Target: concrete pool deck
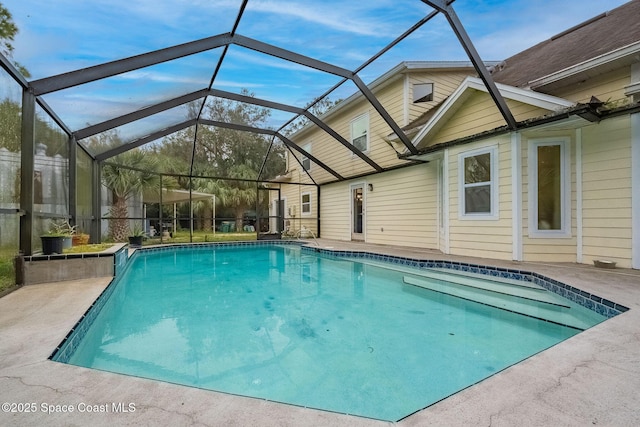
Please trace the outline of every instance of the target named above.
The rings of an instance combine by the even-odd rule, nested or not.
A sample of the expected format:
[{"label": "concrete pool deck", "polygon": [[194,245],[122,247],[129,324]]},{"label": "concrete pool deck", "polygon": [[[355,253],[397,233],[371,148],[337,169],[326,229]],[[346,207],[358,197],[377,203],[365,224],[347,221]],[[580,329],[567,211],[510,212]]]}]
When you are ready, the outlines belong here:
[{"label": "concrete pool deck", "polygon": [[[215,426],[384,426],[392,423],[309,409],[72,366],[50,361],[46,359],[108,283],[110,279],[88,279],[26,286],[0,299],[0,403],[10,403],[17,412],[0,411],[0,426],[132,425]],[[640,425],[640,271],[622,269],[606,270],[584,265],[521,263],[464,257],[446,256],[434,251],[317,239],[320,247],[364,251],[422,259],[443,259],[527,270],[545,275],[628,307],[629,311],[596,326],[396,423],[400,426],[467,426],[474,425],[511,426],[589,425],[630,426]]]}]

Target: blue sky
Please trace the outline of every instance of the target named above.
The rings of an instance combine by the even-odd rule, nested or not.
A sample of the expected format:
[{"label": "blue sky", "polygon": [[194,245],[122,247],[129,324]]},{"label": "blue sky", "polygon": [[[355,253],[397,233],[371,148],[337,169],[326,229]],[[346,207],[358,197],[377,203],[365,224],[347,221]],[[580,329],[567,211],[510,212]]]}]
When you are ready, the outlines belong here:
[{"label": "blue sky", "polygon": [[[14,59],[27,67],[35,79],[106,62],[230,31],[242,0],[3,0],[20,30],[15,42]],[[239,34],[353,70],[433,9],[418,0],[316,1],[300,0],[249,0],[238,30]],[[73,130],[188,92],[206,87],[221,53],[218,49],[79,87],[46,95],[45,99]],[[502,60],[594,16],[623,4],[626,0],[457,0],[453,5],[483,60]],[[339,78],[232,45],[214,87],[236,92],[245,87],[259,97],[302,107],[337,82]],[[466,56],[445,19],[439,16],[426,24],[404,41],[359,74],[365,82],[370,82],[404,60],[467,60]],[[163,118],[169,125],[183,118],[184,109],[166,113]],[[346,85],[331,98],[343,98],[356,91],[352,85]],[[130,132],[143,134],[148,131],[145,123],[137,123]],[[288,116],[274,114],[274,125]]]}]

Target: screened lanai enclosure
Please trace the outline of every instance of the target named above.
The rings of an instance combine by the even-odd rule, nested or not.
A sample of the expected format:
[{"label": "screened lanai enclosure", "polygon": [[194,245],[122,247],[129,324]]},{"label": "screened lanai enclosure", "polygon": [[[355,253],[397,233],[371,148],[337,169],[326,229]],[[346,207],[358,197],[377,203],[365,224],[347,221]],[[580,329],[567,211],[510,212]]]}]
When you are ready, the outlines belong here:
[{"label": "screened lanai enclosure", "polygon": [[[510,128],[516,125],[461,21],[474,21],[470,11],[457,14],[451,0],[404,0],[389,2],[338,2],[327,8],[314,2],[280,3],[246,0],[175,5],[172,1],[112,4],[57,3],[50,8],[25,0],[2,2],[13,15],[20,30],[28,34],[34,44],[44,43],[48,46],[27,63],[17,64],[10,51],[1,56],[0,123],[0,238],[4,250],[30,255],[41,251],[39,236],[61,221],[91,236],[91,242],[122,241],[137,228],[156,243],[173,242],[179,233],[188,241],[221,233],[253,233],[256,238],[278,238],[290,230],[313,229],[322,234],[321,201],[301,220],[297,211],[284,208],[280,195],[288,185],[320,201],[322,185],[354,178],[355,173],[317,158],[295,139],[296,132],[312,125],[329,134],[337,149],[361,160],[370,174],[387,171],[347,139],[344,129],[333,129],[323,121],[323,113],[333,105],[356,94],[366,98],[374,114],[388,125],[388,133],[397,135],[407,152],[416,152],[415,147],[366,84],[405,59],[469,58]],[[306,182],[292,182],[288,167],[311,161],[317,168],[303,167],[307,174]],[[29,29],[29,14],[49,13],[50,28]],[[444,39],[455,39],[459,52],[439,51]],[[147,7],[143,19],[129,20],[130,8]]]}]

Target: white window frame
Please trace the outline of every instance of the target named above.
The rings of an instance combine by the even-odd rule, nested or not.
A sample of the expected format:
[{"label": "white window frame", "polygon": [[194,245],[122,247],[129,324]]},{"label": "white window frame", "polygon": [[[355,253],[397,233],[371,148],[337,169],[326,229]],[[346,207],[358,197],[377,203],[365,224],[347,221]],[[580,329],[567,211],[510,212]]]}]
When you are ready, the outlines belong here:
[{"label": "white window frame", "polygon": [[[300,162],[304,171],[310,171],[311,168],[313,163],[311,162],[310,158],[306,156],[302,153],[301,156]],[[300,147],[304,150],[309,154],[311,154],[311,143],[308,143]],[[308,167],[304,165],[307,161],[308,163]]]},{"label": "white window frame", "polygon": [[[498,146],[494,145],[463,152],[458,155],[458,185],[459,201],[458,218],[461,220],[499,220],[499,201]],[[491,208],[489,213],[466,213],[465,188],[481,185],[485,185],[487,183],[465,184],[465,159],[489,153],[491,166],[489,186],[490,185]]]},{"label": "white window frame", "polygon": [[[528,215],[529,219],[528,224],[529,238],[568,238],[572,237],[571,232],[571,163],[570,138],[566,137],[560,137],[558,138],[550,138],[529,140],[528,147]],[[560,145],[560,162],[563,169],[561,172],[561,182],[560,186],[561,192],[561,230],[538,230],[538,200],[537,196],[538,192],[538,147],[545,146]]]},{"label": "white window frame", "polygon": [[[311,192],[303,192],[305,193],[301,193],[300,203],[301,207],[301,215],[304,216],[311,216],[312,198]],[[308,203],[304,203],[303,199],[305,198],[303,197],[308,195],[309,197],[309,201]],[[305,212],[305,205],[308,205],[308,212]]]},{"label": "white window frame", "polygon": [[354,131],[353,133],[354,124],[361,120],[366,120],[366,146],[364,150],[360,150],[364,153],[368,152],[370,148],[370,125],[369,114],[368,112],[358,116],[351,120],[350,125],[350,143],[355,146],[354,141]]},{"label": "white window frame", "polygon": [[[414,83],[412,89],[412,104],[430,102],[434,100],[435,84],[432,82],[422,82],[420,83]],[[416,97],[418,96],[417,92],[419,92],[422,87],[426,87],[430,86],[431,91],[419,98]]]}]

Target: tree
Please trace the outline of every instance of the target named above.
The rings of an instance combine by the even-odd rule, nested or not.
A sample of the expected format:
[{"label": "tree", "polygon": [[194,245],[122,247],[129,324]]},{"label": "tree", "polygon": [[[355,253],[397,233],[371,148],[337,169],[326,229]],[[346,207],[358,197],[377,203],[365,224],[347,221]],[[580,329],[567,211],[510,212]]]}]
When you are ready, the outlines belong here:
[{"label": "tree", "polygon": [[19,152],[21,144],[21,108],[19,104],[7,98],[6,98],[0,102],[0,147],[8,150],[12,152]]},{"label": "tree", "polygon": [[[235,130],[222,127],[200,125],[195,139],[191,129],[178,132],[164,139],[162,145],[156,148],[158,153],[178,164],[190,165],[193,152],[193,173],[195,178],[192,183],[194,191],[215,194],[222,204],[233,209],[238,230],[242,230],[242,221],[245,211],[253,207],[256,201],[256,182],[250,182],[259,179],[270,179],[283,172],[285,167],[284,150],[282,144],[271,144],[271,139],[260,134]],[[202,117],[215,121],[259,128],[266,128],[271,110],[250,104],[233,101],[221,98],[212,98],[203,108]],[[212,207],[207,201],[194,206],[194,212],[202,215],[204,227],[208,226]],[[188,105],[190,117],[197,113],[199,105]],[[197,177],[223,177],[229,179],[206,179]],[[241,90],[244,96],[254,96],[246,90]],[[188,189],[187,183],[182,183],[182,188]],[[258,175],[263,167],[262,176]]]},{"label": "tree", "polygon": [[[1,2],[0,4],[0,52],[8,58],[12,58],[14,48],[12,42],[14,41],[15,37],[19,30],[13,21],[13,18],[8,9],[7,10]],[[14,61],[14,64],[19,71],[26,77],[30,77],[30,74],[25,67]]]},{"label": "tree", "polygon": [[228,174],[229,178],[235,178],[239,180],[218,180],[215,192],[223,205],[233,207],[236,226],[236,231],[242,231],[243,227],[243,218],[246,211],[256,204],[257,197],[257,187],[255,183],[247,180],[255,179],[257,173],[248,165],[241,164],[232,166]]},{"label": "tree", "polygon": [[[215,184],[215,193],[224,206],[233,208],[237,231],[242,230],[244,213],[256,205],[258,185],[254,182],[259,179],[264,180],[270,179],[283,172],[285,167],[284,150],[282,144],[272,144],[271,139],[261,134],[240,131],[221,127],[203,128],[199,133],[197,141],[201,146],[200,157],[195,160],[210,165],[218,176],[229,178],[217,180]],[[270,114],[269,109],[219,98],[214,98],[213,102],[208,103],[203,111],[203,115],[212,120],[259,128],[266,128]],[[246,90],[241,93],[246,96],[254,96]]]},{"label": "tree", "polygon": [[[256,204],[257,179],[268,180],[284,172],[285,167],[284,146],[276,141],[272,144],[271,138],[257,133],[240,131],[219,126],[199,125],[195,134],[195,127],[188,128],[165,137],[160,143],[155,144],[146,150],[147,156],[155,158],[157,171],[163,173],[180,175],[175,178],[178,188],[208,193],[216,196],[217,200],[233,210],[236,220],[236,228],[241,230],[244,213]],[[266,128],[271,110],[254,105],[218,98],[211,98],[202,109],[202,117],[210,120],[259,128]],[[193,203],[193,212],[202,219],[198,222],[206,229],[212,226],[211,221],[213,207],[210,201],[202,201]],[[200,110],[200,104],[195,102],[187,105],[188,117],[195,117]],[[102,141],[96,146],[100,152],[108,149],[109,141]],[[241,93],[246,96],[254,96],[244,89]],[[100,137],[107,140],[112,137],[104,134]],[[122,145],[123,141],[116,141],[115,145]],[[192,174],[193,180],[187,177]]]},{"label": "tree", "polygon": [[[330,100],[330,98],[326,97],[314,104],[309,108],[309,112],[317,117],[319,117],[326,113],[332,108],[336,105],[341,102],[341,98],[335,101]],[[311,122],[306,116],[300,116],[290,124],[284,129],[284,134],[287,136],[291,135],[295,133]]]}]

